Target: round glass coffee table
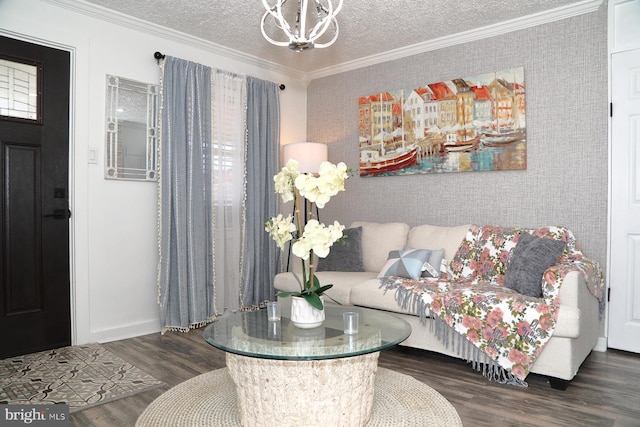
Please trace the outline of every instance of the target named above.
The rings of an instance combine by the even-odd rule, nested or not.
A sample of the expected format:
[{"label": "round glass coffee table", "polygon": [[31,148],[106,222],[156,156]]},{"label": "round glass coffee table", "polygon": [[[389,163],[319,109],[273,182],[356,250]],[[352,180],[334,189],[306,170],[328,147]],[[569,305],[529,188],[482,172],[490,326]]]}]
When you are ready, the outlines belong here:
[{"label": "round glass coffee table", "polygon": [[[284,311],[280,321],[268,321],[266,310],[233,313],[221,317],[206,327],[203,336],[208,343],[226,352],[227,367],[236,387],[240,423],[244,426],[364,425],[369,421],[372,411],[375,375],[380,351],[402,342],[411,334],[411,327],[406,321],[386,312],[355,307],[333,306],[325,305],[326,319],[321,327],[310,329],[301,329],[294,326]],[[343,313],[348,311],[359,312],[358,334],[346,335],[343,331]]]}]

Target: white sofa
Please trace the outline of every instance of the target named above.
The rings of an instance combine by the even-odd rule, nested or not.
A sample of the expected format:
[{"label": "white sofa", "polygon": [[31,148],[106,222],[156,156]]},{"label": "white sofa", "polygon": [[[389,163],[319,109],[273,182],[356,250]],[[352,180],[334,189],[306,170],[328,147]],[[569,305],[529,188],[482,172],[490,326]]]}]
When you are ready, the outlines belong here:
[{"label": "white sofa", "polygon": [[[387,261],[389,252],[406,247],[434,249],[445,248],[445,260],[451,260],[454,256],[469,229],[470,225],[447,227],[424,225],[413,227],[403,223],[383,223],[355,222],[350,227],[362,227],[362,257],[364,272],[321,271],[317,273],[320,283],[334,285],[326,294],[342,305],[352,305],[394,312],[412,326],[412,334],[402,345],[436,352],[455,357],[460,357],[453,349],[445,347],[435,336],[434,329],[428,324],[434,320],[427,318],[426,323],[416,313],[400,308],[393,291],[385,292],[380,286],[380,280],[376,277]],[[599,327],[599,303],[586,286],[583,276],[576,271],[568,273],[563,282],[559,293],[560,309],[554,333],[535,362],[530,372],[548,376],[553,388],[565,389],[597,342]],[[274,284],[277,291],[294,291],[299,289],[298,282],[291,272],[276,275]],[[300,264],[295,257],[292,261],[295,267]]]}]

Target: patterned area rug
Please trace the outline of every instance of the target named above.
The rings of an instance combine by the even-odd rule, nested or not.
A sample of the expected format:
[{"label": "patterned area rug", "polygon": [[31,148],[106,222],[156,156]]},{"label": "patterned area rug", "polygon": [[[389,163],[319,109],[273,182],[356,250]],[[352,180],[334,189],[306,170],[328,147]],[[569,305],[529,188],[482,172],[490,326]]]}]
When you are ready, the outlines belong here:
[{"label": "patterned area rug", "polygon": [[69,405],[70,413],[162,385],[163,383],[110,352],[98,343],[89,345],[73,346],[15,357],[0,360],[0,404],[46,404],[65,403]]}]

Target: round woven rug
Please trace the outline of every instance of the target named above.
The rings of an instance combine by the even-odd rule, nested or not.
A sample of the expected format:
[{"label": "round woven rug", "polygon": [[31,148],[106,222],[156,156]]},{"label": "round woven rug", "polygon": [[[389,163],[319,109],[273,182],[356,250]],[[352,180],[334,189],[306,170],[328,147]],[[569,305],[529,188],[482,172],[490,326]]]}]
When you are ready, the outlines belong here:
[{"label": "round woven rug", "polygon": [[[218,426],[241,427],[237,415],[235,386],[226,368],[200,375],[176,386],[167,391],[150,404],[140,416],[136,423],[136,427],[151,427],[168,426],[175,427]],[[410,376],[379,367],[376,376],[372,418],[366,427],[386,427],[463,426],[454,407],[440,394],[432,388]]]}]

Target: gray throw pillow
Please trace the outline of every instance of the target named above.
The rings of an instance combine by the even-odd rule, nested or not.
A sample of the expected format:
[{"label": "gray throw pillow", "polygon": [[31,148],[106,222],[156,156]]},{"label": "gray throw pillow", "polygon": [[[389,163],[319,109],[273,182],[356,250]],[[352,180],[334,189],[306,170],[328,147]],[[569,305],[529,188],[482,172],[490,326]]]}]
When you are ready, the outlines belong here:
[{"label": "gray throw pillow", "polygon": [[362,256],[362,227],[347,229],[343,230],[343,238],[333,244],[327,257],[323,258],[319,258],[316,271],[330,271],[353,272],[364,272],[364,268]]},{"label": "gray throw pillow", "polygon": [[522,232],[516,245],[509,263],[506,269],[504,280],[505,287],[512,289],[522,294],[538,298],[542,297],[542,279],[546,269],[556,264],[558,259],[565,247],[565,242],[560,241],[547,238],[538,238],[526,232]]}]

